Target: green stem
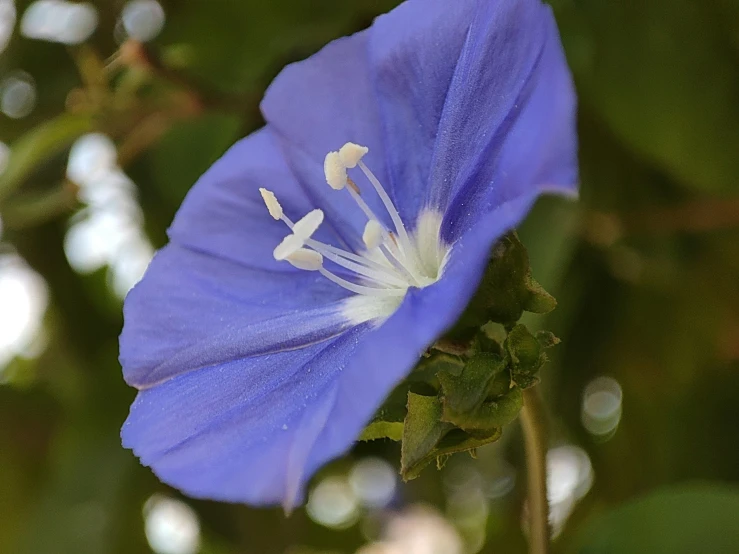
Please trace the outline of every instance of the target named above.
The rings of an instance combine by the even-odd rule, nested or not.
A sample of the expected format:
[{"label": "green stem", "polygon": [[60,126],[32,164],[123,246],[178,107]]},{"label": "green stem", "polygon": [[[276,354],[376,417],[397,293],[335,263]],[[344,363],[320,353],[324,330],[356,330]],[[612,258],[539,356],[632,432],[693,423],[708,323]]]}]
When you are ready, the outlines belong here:
[{"label": "green stem", "polygon": [[549,510],[547,495],[546,446],[542,401],[533,387],[523,391],[524,404],[521,414],[521,421],[525,444],[528,496],[528,509],[530,526],[529,533],[530,554],[548,554],[550,541]]}]

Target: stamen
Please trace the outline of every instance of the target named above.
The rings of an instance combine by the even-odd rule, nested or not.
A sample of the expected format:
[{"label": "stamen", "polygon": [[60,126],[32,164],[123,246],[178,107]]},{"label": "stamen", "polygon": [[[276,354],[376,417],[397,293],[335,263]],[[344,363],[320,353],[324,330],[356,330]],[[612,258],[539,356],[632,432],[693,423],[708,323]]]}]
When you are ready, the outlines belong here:
[{"label": "stamen", "polygon": [[404,251],[410,251],[411,245],[408,234],[397,210],[386,192],[377,178],[360,159],[358,165],[373,186],[380,197],[394,224],[399,235],[401,244]]},{"label": "stamen", "polygon": [[398,277],[398,274],[393,271],[393,269],[382,265],[368,258],[341,249],[312,239],[306,241],[307,245],[322,253],[324,256],[329,257],[328,253],[334,254],[340,257],[355,261],[368,267],[383,272],[392,277]]},{"label": "stamen", "polygon": [[324,162],[324,171],[327,183],[335,190],[341,190],[347,185],[347,173],[346,168],[342,162],[338,152],[329,152],[326,156]]},{"label": "stamen", "polygon": [[358,263],[353,262],[340,256],[327,251],[322,251],[316,248],[316,251],[321,253],[326,257],[338,265],[370,279],[382,286],[398,286],[403,287],[407,286],[407,281],[394,273],[391,269],[381,268],[379,271]]},{"label": "stamen", "polygon": [[366,224],[362,238],[365,245],[369,250],[373,250],[378,247],[382,243],[384,236],[384,230],[380,224],[380,223],[373,219],[370,219]]},{"label": "stamen", "polygon": [[293,233],[305,241],[314,234],[324,219],[324,214],[322,210],[318,209],[314,209],[294,224],[292,229]]},{"label": "stamen", "polygon": [[295,267],[302,270],[313,271],[320,271],[323,263],[323,258],[320,253],[304,248],[300,248],[288,256],[286,260]]},{"label": "stamen", "polygon": [[[397,306],[395,299],[403,298],[409,287],[424,287],[438,279],[441,269],[435,267],[435,261],[444,260],[437,255],[433,259],[429,258],[431,268],[423,263],[424,257],[418,251],[420,239],[415,232],[412,241],[396,208],[379,181],[361,160],[368,152],[368,148],[354,143],[347,143],[337,152],[329,152],[324,161],[324,170],[327,182],[335,191],[345,188],[368,219],[362,235],[363,242],[368,251],[360,255],[313,239],[312,236],[324,221],[324,212],[316,208],[295,222],[288,217],[272,191],[260,187],[260,193],[271,217],[284,222],[291,231],[274,250],[273,255],[276,260],[288,262],[296,268],[309,271],[317,271],[332,282],[357,295],[388,300],[374,309],[379,314],[387,310],[389,315]],[[359,187],[348,177],[347,170],[358,166],[372,184],[394,224],[397,235],[386,227],[360,195]],[[324,268],[324,258],[355,274],[359,282],[345,279]],[[438,230],[431,229],[433,235],[431,247],[444,248],[438,243]]]},{"label": "stamen", "polygon": [[272,217],[276,220],[280,220],[283,216],[283,211],[281,206],[277,200],[274,193],[264,188],[260,188],[259,190],[262,197],[266,205],[271,217]]},{"label": "stamen", "polygon": [[351,169],[355,168],[360,160],[367,154],[369,150],[367,147],[348,142],[339,150],[340,159],[345,168]]},{"label": "stamen", "polygon": [[321,267],[319,271],[322,275],[338,285],[352,292],[368,296],[388,297],[391,296],[404,296],[406,292],[405,288],[392,289],[388,289],[368,287],[356,284],[341,278],[327,270]]}]

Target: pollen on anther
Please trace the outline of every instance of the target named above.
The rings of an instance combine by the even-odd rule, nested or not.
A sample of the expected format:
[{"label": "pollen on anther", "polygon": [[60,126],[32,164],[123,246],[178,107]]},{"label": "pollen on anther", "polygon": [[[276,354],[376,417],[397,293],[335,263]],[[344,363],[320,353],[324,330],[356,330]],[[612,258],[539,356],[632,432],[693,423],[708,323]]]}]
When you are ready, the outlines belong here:
[{"label": "pollen on anther", "polygon": [[286,260],[290,256],[303,247],[304,243],[303,239],[294,234],[290,234],[274,249],[273,254],[275,260],[280,261]]},{"label": "pollen on anther", "polygon": [[347,180],[347,173],[346,168],[342,162],[338,152],[329,152],[326,156],[324,162],[324,171],[327,183],[335,190],[341,190],[346,186]]},{"label": "pollen on anther", "polygon": [[349,169],[355,168],[361,159],[367,154],[369,150],[368,148],[354,143],[348,142],[339,150],[339,156],[342,164]]},{"label": "pollen on anther", "polygon": [[260,188],[259,190],[263,200],[269,212],[270,216],[276,220],[280,220],[283,215],[283,211],[281,206],[277,200],[274,193],[264,188]]},{"label": "pollen on anther", "polygon": [[383,228],[379,222],[375,220],[369,220],[365,227],[362,238],[365,245],[370,251],[376,248],[382,243],[383,237]]},{"label": "pollen on anther", "polygon": [[314,209],[294,224],[293,230],[293,234],[298,236],[304,241],[310,238],[316,231],[323,221],[324,217],[323,211],[319,209]]},{"label": "pollen on anther", "polygon": [[304,248],[300,248],[285,259],[296,268],[309,271],[317,271],[322,268],[323,262],[323,256],[318,252]]}]

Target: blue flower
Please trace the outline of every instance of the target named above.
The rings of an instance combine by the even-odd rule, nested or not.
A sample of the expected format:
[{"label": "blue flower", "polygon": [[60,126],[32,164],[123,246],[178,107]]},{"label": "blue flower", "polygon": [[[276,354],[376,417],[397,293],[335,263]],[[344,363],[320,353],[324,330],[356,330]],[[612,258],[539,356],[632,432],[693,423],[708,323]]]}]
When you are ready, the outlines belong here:
[{"label": "blue flower", "polygon": [[192,496],[263,505],[281,503],[289,508],[302,502],[306,481],[322,465],[347,451],[390,391],[409,373],[423,351],[456,321],[476,290],[495,240],[521,221],[538,195],[545,191],[575,194],[576,171],[575,96],[551,10],[538,0],[408,0],[363,32],[333,42],[308,60],[286,67],[269,88],[261,106],[267,125],[235,145],[193,187],[169,230],[170,243],[157,254],[142,281],[127,297],[120,355],[126,381],[139,390],[122,430],[123,442],[164,481]]}]

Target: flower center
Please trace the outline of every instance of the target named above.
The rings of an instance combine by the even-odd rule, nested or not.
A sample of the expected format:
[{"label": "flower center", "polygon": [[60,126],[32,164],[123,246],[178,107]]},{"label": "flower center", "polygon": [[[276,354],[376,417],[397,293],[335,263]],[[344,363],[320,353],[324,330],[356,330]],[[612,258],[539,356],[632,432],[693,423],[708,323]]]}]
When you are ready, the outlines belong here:
[{"label": "flower center", "polygon": [[[356,294],[347,301],[345,312],[348,318],[358,322],[387,317],[395,311],[410,287],[422,288],[434,283],[440,278],[450,248],[440,240],[441,214],[432,210],[425,210],[419,215],[414,231],[408,231],[391,199],[378,179],[362,161],[369,148],[347,142],[338,152],[329,152],[323,162],[327,184],[336,191],[346,190],[367,219],[362,237],[365,248],[359,252],[351,252],[311,238],[325,218],[321,209],[313,210],[294,223],[285,213],[272,191],[261,188],[260,193],[273,219],[282,221],[292,230],[275,249],[273,254],[276,260],[285,261],[302,270],[316,271],[335,284]],[[360,188],[348,175],[348,170],[358,167],[379,197],[393,224],[393,228],[388,228],[376,215],[362,197]],[[324,266],[325,260],[329,260],[341,268],[342,277]]]}]

